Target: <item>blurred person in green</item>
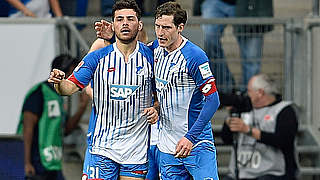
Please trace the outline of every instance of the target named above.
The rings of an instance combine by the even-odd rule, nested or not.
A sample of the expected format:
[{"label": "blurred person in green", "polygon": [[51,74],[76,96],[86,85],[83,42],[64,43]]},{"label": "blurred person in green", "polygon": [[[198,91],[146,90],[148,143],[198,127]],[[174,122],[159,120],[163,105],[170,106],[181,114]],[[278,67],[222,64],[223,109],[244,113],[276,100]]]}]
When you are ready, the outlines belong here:
[{"label": "blurred person in green", "polygon": [[[69,134],[77,125],[83,114],[87,106],[89,99],[89,97],[83,93],[79,95],[79,102],[77,112],[71,117],[67,118],[62,97],[55,92],[53,85],[45,81],[43,81],[35,85],[30,89],[25,97],[21,113],[17,134],[23,134],[24,144],[24,162],[26,179],[57,180],[63,180],[64,178],[62,172],[62,155],[63,135]],[[79,62],[75,59],[68,55],[60,55],[53,60],[51,66],[52,69],[57,68],[61,69],[68,75],[70,75]]]}]

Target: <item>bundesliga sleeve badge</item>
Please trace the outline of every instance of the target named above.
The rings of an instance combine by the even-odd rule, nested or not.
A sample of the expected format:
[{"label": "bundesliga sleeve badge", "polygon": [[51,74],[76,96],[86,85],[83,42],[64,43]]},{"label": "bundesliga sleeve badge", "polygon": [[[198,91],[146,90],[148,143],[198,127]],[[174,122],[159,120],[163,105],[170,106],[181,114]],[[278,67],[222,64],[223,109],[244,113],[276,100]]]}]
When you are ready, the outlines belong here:
[{"label": "bundesliga sleeve badge", "polygon": [[205,63],[199,66],[199,68],[202,78],[205,79],[211,76],[212,76],[212,71],[211,73],[210,67],[208,62]]}]

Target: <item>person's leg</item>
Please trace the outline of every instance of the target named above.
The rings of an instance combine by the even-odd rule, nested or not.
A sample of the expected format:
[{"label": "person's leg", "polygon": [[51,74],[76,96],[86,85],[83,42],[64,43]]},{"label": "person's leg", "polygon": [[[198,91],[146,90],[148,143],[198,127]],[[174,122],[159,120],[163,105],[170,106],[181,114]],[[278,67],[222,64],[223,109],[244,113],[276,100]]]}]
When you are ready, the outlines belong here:
[{"label": "person's leg", "polygon": [[156,145],[151,145],[148,152],[148,160],[149,158],[148,167],[148,172],[146,176],[146,179],[149,180],[159,180],[159,150]]},{"label": "person's leg", "polygon": [[[229,69],[225,59],[223,48],[221,43],[221,39],[225,26],[221,24],[208,24],[202,26],[204,33],[204,49],[207,54],[210,61],[210,66],[213,71],[216,80],[216,84],[219,90],[226,93],[231,91],[232,87],[235,83],[232,75]],[[221,18],[230,17],[234,16],[234,6],[225,3],[220,0],[206,0],[201,4],[202,18]]]},{"label": "person's leg", "polygon": [[183,160],[183,162],[186,168],[190,173],[192,175],[193,179],[210,179],[219,180],[217,164],[216,155],[216,150],[213,144],[212,143],[204,142],[205,143],[200,143],[200,144],[193,148],[189,156]]},{"label": "person's leg", "polygon": [[160,165],[159,163],[160,169],[161,180],[190,180],[191,177],[189,173],[185,167],[184,166],[182,160],[184,158],[175,158],[174,155],[165,153],[159,151],[160,155]]},{"label": "person's leg", "polygon": [[142,180],[146,178],[146,176],[148,169],[148,163],[143,163],[145,164],[120,164],[120,180]]},{"label": "person's leg", "polygon": [[57,179],[55,180],[65,180],[65,179],[61,170],[59,171],[57,171]]},{"label": "person's leg", "polygon": [[246,86],[250,78],[260,72],[261,63],[261,59],[263,50],[263,34],[259,34],[255,35],[245,34],[247,35],[237,36],[237,38],[240,50],[243,76],[242,81],[243,88],[241,88],[242,91],[246,91]]},{"label": "person's leg", "polygon": [[87,149],[84,162],[82,180],[91,179],[102,179],[117,180],[119,176],[119,168],[120,170],[119,164],[108,158],[100,155],[91,154],[88,149]]}]

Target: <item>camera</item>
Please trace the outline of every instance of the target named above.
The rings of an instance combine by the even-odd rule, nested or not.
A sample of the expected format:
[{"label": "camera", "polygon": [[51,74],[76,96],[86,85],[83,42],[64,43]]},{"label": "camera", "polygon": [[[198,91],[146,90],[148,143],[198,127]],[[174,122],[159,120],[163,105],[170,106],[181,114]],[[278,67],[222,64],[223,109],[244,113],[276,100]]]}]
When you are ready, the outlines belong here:
[{"label": "camera", "polygon": [[241,117],[241,113],[237,108],[233,107],[232,108],[229,113],[230,113],[230,117],[235,117],[240,118]]}]

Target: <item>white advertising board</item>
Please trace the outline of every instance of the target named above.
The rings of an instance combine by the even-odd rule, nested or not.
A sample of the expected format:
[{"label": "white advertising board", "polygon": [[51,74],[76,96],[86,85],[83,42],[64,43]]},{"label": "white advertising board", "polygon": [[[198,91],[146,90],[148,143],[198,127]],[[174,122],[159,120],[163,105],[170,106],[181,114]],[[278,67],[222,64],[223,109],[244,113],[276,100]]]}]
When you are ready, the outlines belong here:
[{"label": "white advertising board", "polygon": [[12,24],[0,24],[0,68],[1,66],[0,74],[1,78],[0,99],[0,134],[15,134],[19,119],[20,113],[25,95],[30,88],[35,84],[48,78],[50,69],[51,63],[56,54],[55,43],[55,24]]}]

